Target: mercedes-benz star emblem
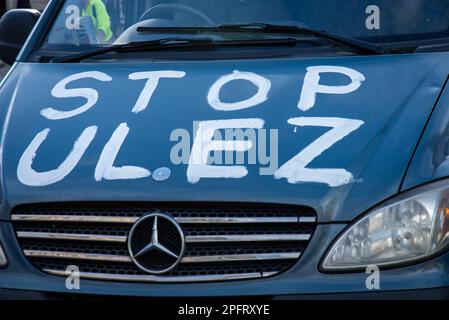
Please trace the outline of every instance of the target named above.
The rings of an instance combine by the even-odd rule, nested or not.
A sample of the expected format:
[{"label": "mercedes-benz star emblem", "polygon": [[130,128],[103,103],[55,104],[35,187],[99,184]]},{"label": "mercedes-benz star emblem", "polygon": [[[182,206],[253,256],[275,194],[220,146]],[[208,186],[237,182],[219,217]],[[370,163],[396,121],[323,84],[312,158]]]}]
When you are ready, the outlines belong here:
[{"label": "mercedes-benz star emblem", "polygon": [[184,255],[185,245],[184,234],[179,224],[171,217],[162,213],[153,213],[142,218],[137,221],[131,230],[128,239],[128,249],[131,257],[135,264],[142,270],[152,274],[161,274],[166,273],[174,269],[179,263]]}]

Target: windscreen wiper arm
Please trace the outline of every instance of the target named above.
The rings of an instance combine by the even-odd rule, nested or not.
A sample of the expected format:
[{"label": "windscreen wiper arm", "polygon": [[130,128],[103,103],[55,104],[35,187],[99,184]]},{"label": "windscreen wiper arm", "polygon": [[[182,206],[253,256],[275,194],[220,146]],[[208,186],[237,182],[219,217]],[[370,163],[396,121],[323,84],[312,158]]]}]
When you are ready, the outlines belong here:
[{"label": "windscreen wiper arm", "polygon": [[331,42],[350,47],[366,53],[380,55],[384,54],[395,53],[394,51],[372,43],[345,36],[335,34],[310,28],[293,25],[283,25],[259,23],[249,23],[247,24],[224,24],[212,27],[138,27],[136,31],[141,32],[168,33],[190,33],[213,32],[250,32],[259,33],[286,34],[308,34],[316,37],[330,40]]},{"label": "windscreen wiper arm", "polygon": [[111,46],[97,48],[73,54],[70,54],[56,57],[50,60],[51,63],[64,63],[77,62],[97,56],[113,52],[117,53],[164,50],[171,49],[183,49],[206,48],[213,49],[219,47],[261,46],[296,46],[298,41],[294,38],[268,39],[264,39],[220,40],[215,40],[211,38],[184,38],[181,37],[177,38],[165,38],[148,41],[140,41],[123,44],[109,45]]},{"label": "windscreen wiper arm", "polygon": [[267,32],[289,34],[309,34],[318,37],[327,39],[333,42],[336,42],[363,51],[375,54],[382,54],[391,53],[390,51],[378,45],[363,41],[353,38],[339,35],[306,27],[302,27],[293,25],[282,25],[258,23],[250,24],[227,24],[219,25],[217,28],[224,31],[231,30],[239,30],[243,31],[248,30],[260,30],[263,32]]}]

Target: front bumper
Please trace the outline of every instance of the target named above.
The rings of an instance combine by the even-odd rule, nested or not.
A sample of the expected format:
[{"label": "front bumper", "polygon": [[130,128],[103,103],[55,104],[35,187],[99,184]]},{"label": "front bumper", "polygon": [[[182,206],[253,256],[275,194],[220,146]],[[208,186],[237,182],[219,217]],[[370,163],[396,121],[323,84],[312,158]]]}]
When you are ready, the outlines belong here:
[{"label": "front bumper", "polygon": [[344,224],[326,224],[318,225],[314,235],[303,255],[297,264],[285,273],[270,278],[241,281],[179,284],[107,282],[81,279],[79,290],[70,291],[66,287],[66,278],[49,275],[38,270],[28,262],[21,251],[10,223],[0,222],[0,240],[3,245],[9,261],[8,267],[0,272],[0,297],[20,298],[22,292],[35,292],[28,298],[56,298],[96,296],[139,297],[255,297],[314,299],[396,299],[421,297],[435,299],[449,298],[449,252],[431,260],[406,267],[380,271],[380,290],[371,291],[366,288],[366,281],[369,275],[364,273],[326,274],[321,273],[318,268],[321,259],[330,244],[344,228]]},{"label": "front bumper", "polygon": [[[271,300],[449,300],[449,287],[443,287],[441,288],[414,290],[386,291],[361,292],[351,293],[327,294],[290,295],[283,296],[263,297],[264,299]],[[59,299],[69,300],[103,298],[108,298],[108,296],[100,295],[93,296],[89,295],[64,294],[19,290],[9,290],[0,289],[0,300],[61,300]],[[203,296],[201,300],[205,299]]]}]

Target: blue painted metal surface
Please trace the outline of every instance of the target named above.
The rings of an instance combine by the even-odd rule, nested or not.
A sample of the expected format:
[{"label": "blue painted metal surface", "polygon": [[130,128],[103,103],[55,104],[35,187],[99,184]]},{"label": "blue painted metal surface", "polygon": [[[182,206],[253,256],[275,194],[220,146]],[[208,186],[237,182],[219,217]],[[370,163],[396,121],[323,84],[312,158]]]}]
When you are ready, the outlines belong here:
[{"label": "blue painted metal surface", "polygon": [[449,173],[449,114],[448,110],[449,100],[449,90],[446,89],[441,96],[432,116],[424,132],[421,140],[412,161],[403,185],[401,189],[406,190],[429,182],[448,177]]},{"label": "blue painted metal surface", "polygon": [[[84,281],[79,293],[160,296],[266,295],[365,291],[366,273],[323,274],[318,271],[318,265],[325,251],[347,224],[374,206],[406,189],[448,176],[449,115],[446,106],[449,102],[449,92],[442,92],[449,70],[449,53],[440,53],[388,56],[322,58],[310,59],[274,59],[189,62],[153,62],[58,64],[26,63],[26,58],[51,14],[47,12],[19,58],[19,62],[0,92],[0,121],[2,125],[1,164],[2,205],[0,211],[0,240],[10,261],[8,269],[0,271],[0,288],[61,292],[66,291],[64,278],[50,277],[34,269],[23,257],[9,221],[11,208],[19,204],[38,202],[122,200],[163,201],[234,201],[300,204],[315,208],[320,223],[303,257],[295,267],[282,275],[269,279],[238,282],[180,285],[172,284],[135,284],[126,287],[118,283]],[[279,165],[283,164],[329,129],[323,128],[296,128],[286,122],[292,117],[337,117],[361,120],[364,125],[328,150],[310,164],[310,168],[345,168],[356,177],[353,183],[336,188],[314,183],[291,184],[286,181],[259,175],[260,165],[248,165],[249,175],[241,179],[203,179],[195,184],[188,183],[186,176],[187,165],[172,165],[169,152],[175,143],[170,140],[171,131],[180,128],[193,132],[193,121],[253,118],[264,119],[266,129],[279,129]],[[218,112],[209,106],[206,97],[210,86],[220,77],[235,70],[255,72],[271,80],[272,86],[268,101],[256,107],[234,112]],[[64,160],[76,139],[85,128],[93,125],[99,126],[97,135],[75,169],[62,181],[46,187],[27,187],[17,180],[17,167],[20,157],[37,133],[49,127],[50,133],[35,157],[34,168],[39,171],[53,170]],[[315,107],[303,112],[297,106],[307,66],[326,65],[349,67],[360,72],[367,78],[358,90],[346,95],[318,95]],[[122,123],[128,123],[130,132],[117,158],[117,165],[135,165],[154,170],[165,166],[172,171],[168,180],[158,182],[150,177],[145,179],[96,182],[94,173],[101,151],[113,132]],[[425,262],[382,272],[382,290],[406,290],[449,286],[449,253]],[[101,71],[111,76],[113,81],[78,80],[75,87],[93,87],[99,92],[99,101],[91,110],[70,119],[54,121],[43,117],[39,112],[48,106],[69,110],[84,103],[83,98],[57,99],[50,94],[54,85],[67,76],[84,71]],[[135,71],[176,70],[187,72],[184,79],[162,80],[147,109],[137,115],[131,112],[145,81],[130,81],[127,76]],[[248,98],[254,89],[244,82],[225,87],[221,98],[227,102]],[[348,78],[327,74],[322,81],[330,85],[345,85]]]},{"label": "blue painted metal surface", "polygon": [[[20,63],[0,92],[4,125],[3,166],[3,183],[6,200],[12,206],[36,201],[99,200],[262,201],[309,205],[317,210],[320,222],[350,221],[371,207],[397,193],[413,151],[445,81],[448,68],[444,54],[428,54],[378,57],[361,57],[322,59],[300,59],[208,62],[80,64],[40,64]],[[193,121],[252,118],[259,118],[265,120],[265,129],[279,129],[279,165],[284,164],[329,129],[308,127],[297,128],[287,123],[288,118],[301,117],[336,117],[363,120],[363,126],[330,148],[310,164],[310,168],[344,168],[354,175],[355,183],[335,188],[315,183],[290,184],[286,181],[259,175],[260,165],[248,165],[249,175],[241,179],[203,179],[197,184],[188,183],[186,175],[187,165],[172,165],[170,159],[170,152],[175,143],[170,141],[172,131],[179,128],[186,129],[193,135]],[[234,112],[216,111],[209,106],[206,98],[209,88],[221,76],[230,73],[234,70],[251,71],[262,75],[272,81],[272,87],[268,101],[256,107]],[[49,127],[50,133],[38,151],[33,166],[36,171],[55,170],[67,156],[74,142],[86,127],[98,125],[97,135],[73,172],[62,181],[46,187],[28,187],[17,180],[17,168],[20,157],[37,133]],[[367,79],[357,91],[344,95],[318,95],[315,107],[305,112],[296,108],[307,67],[315,65],[334,65],[352,68],[364,74]],[[159,183],[150,178],[135,180],[95,181],[94,171],[103,147],[120,123],[128,123],[130,132],[117,158],[117,165],[134,165],[144,167],[151,171],[164,166],[172,170],[171,178],[163,183]],[[70,111],[86,102],[80,98],[58,99],[50,95],[54,85],[67,76],[84,71],[101,71],[113,77],[111,83],[88,79],[80,80],[70,86],[95,88],[99,93],[98,103],[90,110],[78,116],[64,120],[47,120],[39,112],[48,106]],[[135,71],[178,70],[187,72],[183,79],[162,79],[147,109],[137,115],[131,111],[146,81],[130,81],[127,76]],[[222,93],[223,101],[234,101],[247,98],[251,88],[248,83],[237,83],[226,86]],[[322,81],[334,85],[346,85],[348,78],[337,75],[326,75]],[[2,218],[8,220],[8,213],[4,212]]]}]

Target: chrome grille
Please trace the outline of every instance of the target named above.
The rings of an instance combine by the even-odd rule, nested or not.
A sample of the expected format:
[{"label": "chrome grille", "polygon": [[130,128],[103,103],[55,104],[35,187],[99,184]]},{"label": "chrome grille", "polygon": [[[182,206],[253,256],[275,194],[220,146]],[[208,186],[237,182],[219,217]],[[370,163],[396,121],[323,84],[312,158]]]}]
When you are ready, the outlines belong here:
[{"label": "chrome grille", "polygon": [[[245,279],[267,277],[284,272],[296,263],[311,237],[316,225],[316,215],[312,209],[300,206],[267,204],[218,203],[61,203],[24,205],[14,208],[11,217],[16,233],[25,255],[36,267],[50,274],[64,276],[67,266],[74,265],[79,267],[83,278],[107,280],[146,282],[191,282]],[[133,264],[127,249],[127,237],[134,223],[140,218],[154,212],[164,212],[170,215],[181,225],[186,238],[186,252],[180,264],[173,270],[162,276],[149,275]]]}]

